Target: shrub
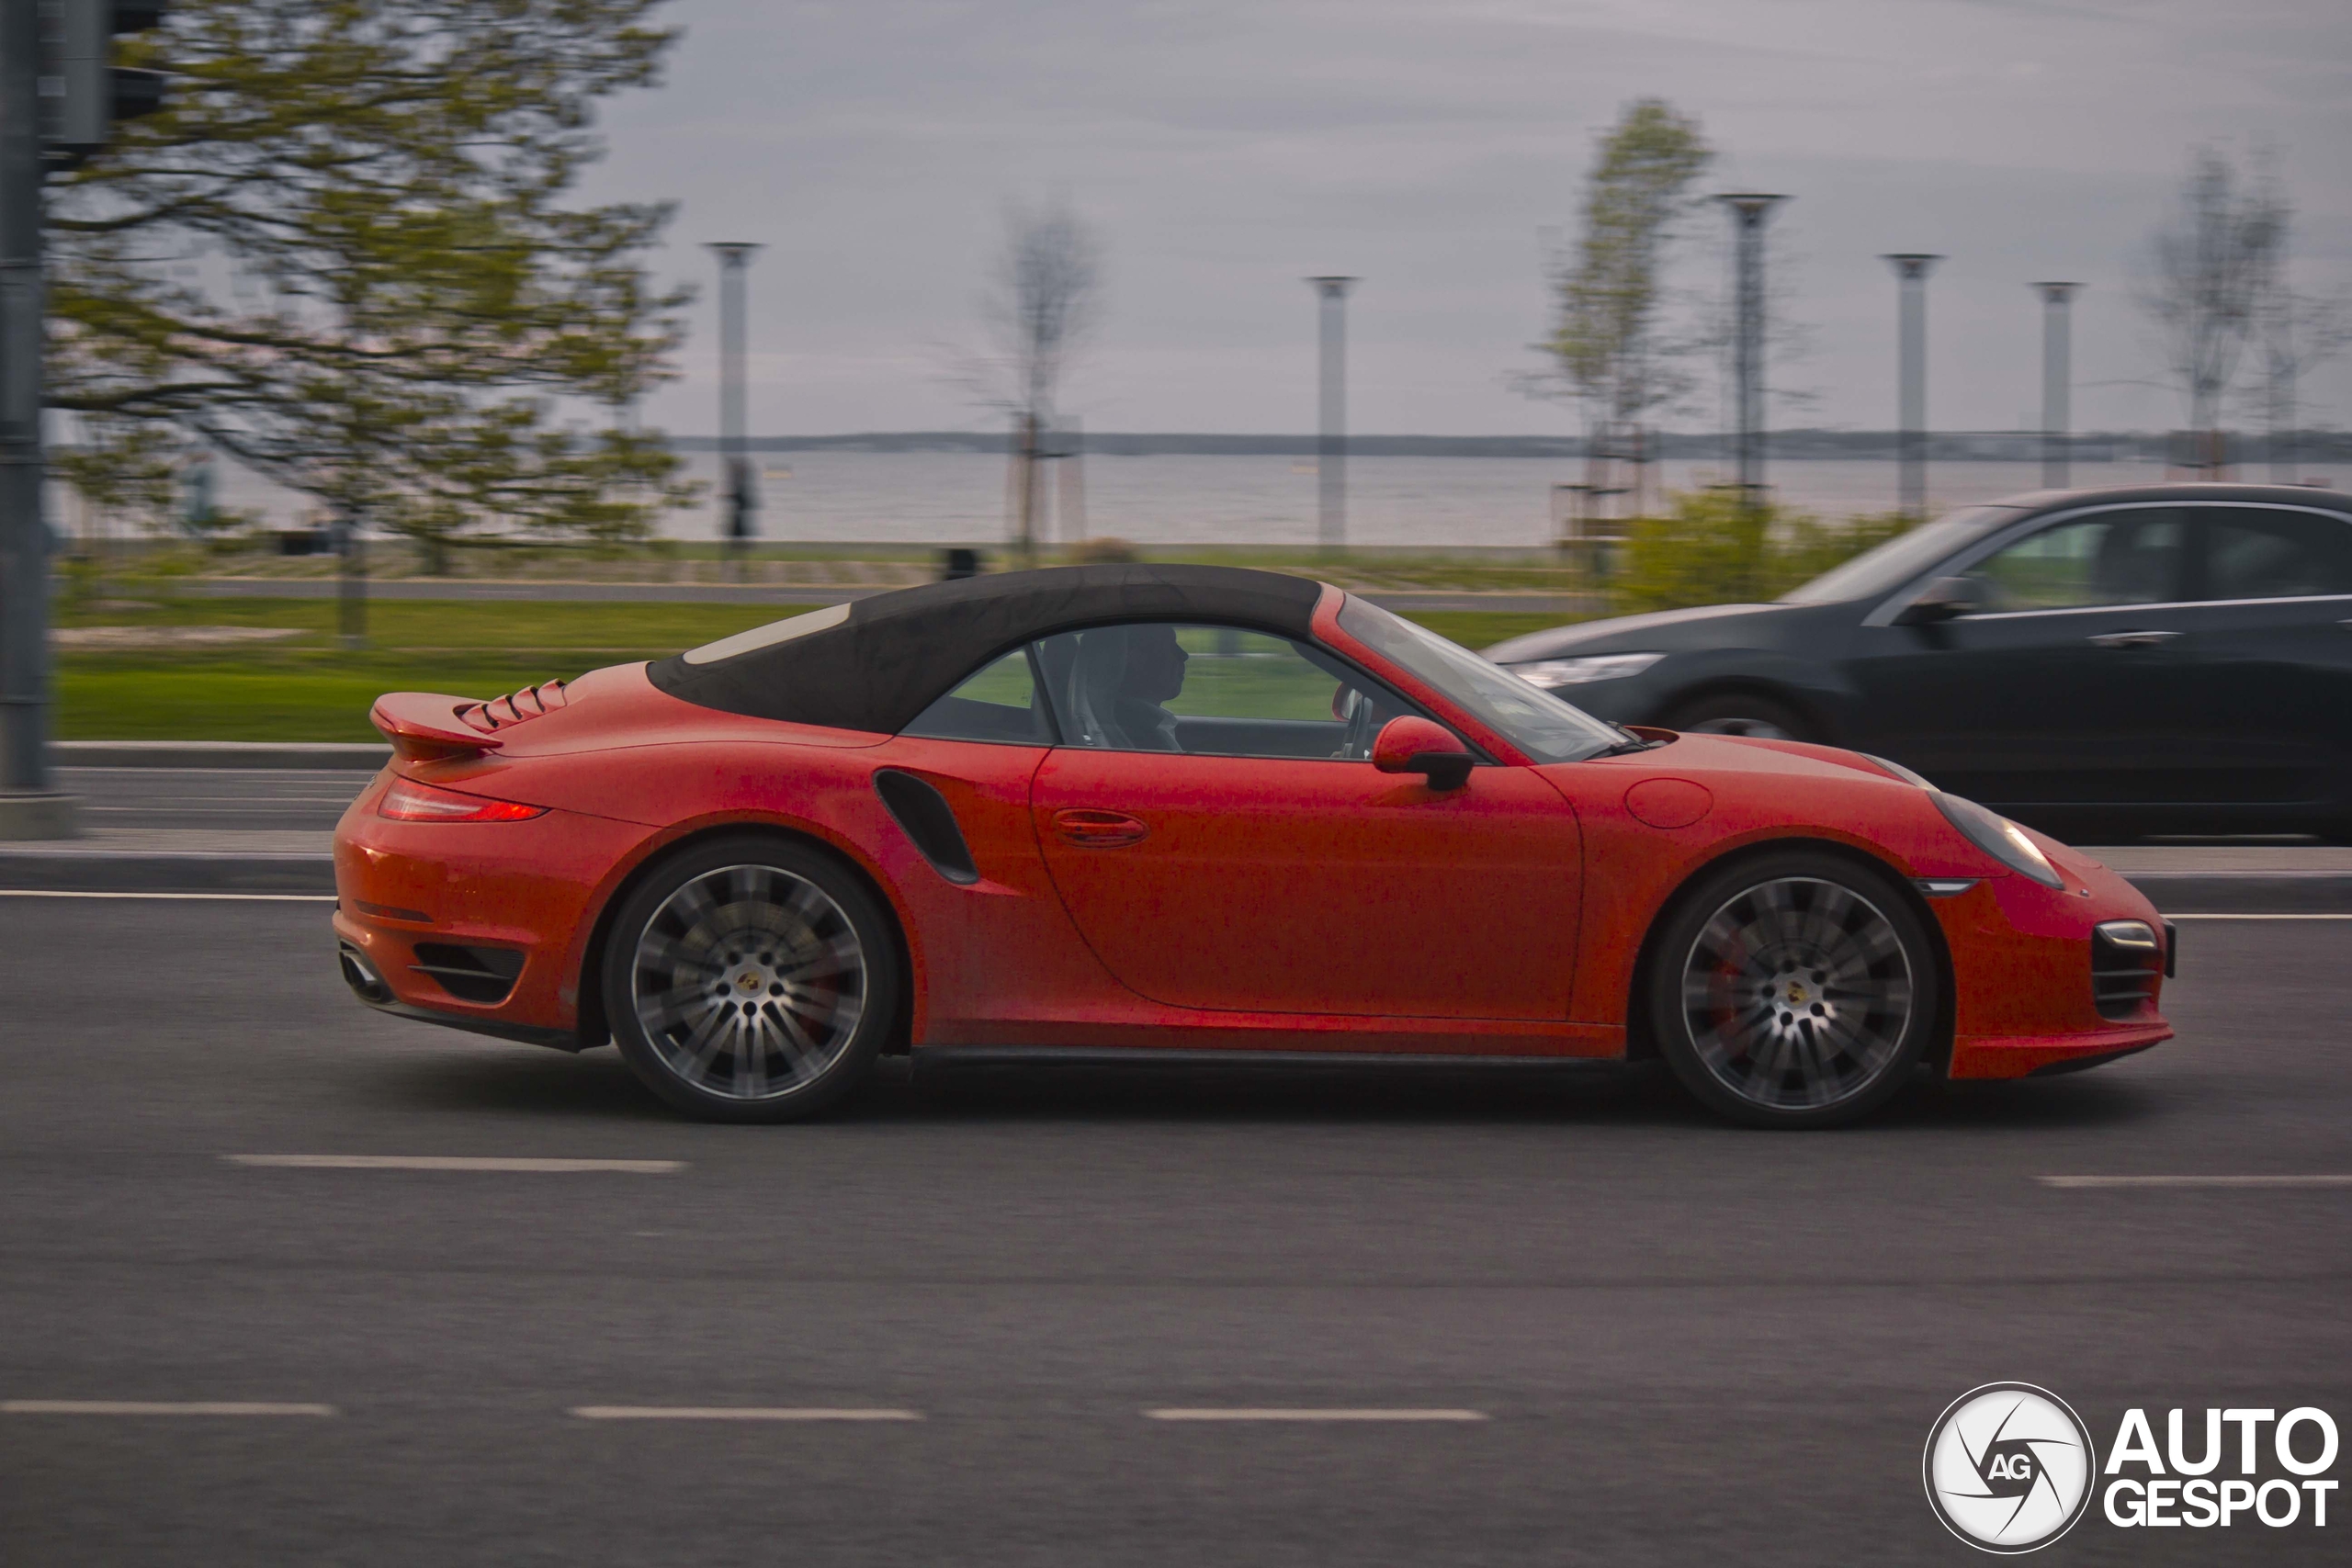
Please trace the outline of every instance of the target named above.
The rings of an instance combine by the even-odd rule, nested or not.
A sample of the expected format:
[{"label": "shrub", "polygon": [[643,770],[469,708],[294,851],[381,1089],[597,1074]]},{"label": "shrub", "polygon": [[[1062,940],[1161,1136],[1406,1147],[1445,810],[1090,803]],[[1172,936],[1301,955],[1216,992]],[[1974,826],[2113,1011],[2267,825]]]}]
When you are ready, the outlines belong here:
[{"label": "shrub", "polygon": [[1068,562],[1074,565],[1134,563],[1141,558],[1135,546],[1124,539],[1114,536],[1098,536],[1080,541],[1070,547],[1067,553]]},{"label": "shrub", "polygon": [[1613,609],[1627,613],[1771,599],[1909,527],[1912,519],[1900,513],[1863,515],[1836,525],[1772,505],[1744,507],[1735,491],[1675,492],[1668,515],[1631,520],[1608,585]]}]

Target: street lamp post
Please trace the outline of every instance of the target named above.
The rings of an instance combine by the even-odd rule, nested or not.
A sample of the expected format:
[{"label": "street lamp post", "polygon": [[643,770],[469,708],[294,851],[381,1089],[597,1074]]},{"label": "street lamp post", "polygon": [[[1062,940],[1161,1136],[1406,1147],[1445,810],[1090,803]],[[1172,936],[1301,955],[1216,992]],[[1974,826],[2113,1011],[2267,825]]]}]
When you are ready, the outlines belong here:
[{"label": "street lamp post", "polygon": [[1324,276],[1306,278],[1319,298],[1319,432],[1317,446],[1318,506],[1318,543],[1324,552],[1336,552],[1345,544],[1345,336],[1344,304],[1349,289],[1361,279],[1341,276]]},{"label": "street lamp post", "polygon": [[1786,196],[1762,193],[1726,193],[1714,197],[1732,214],[1735,225],[1733,369],[1735,425],[1733,446],[1741,505],[1752,508],[1761,503],[1765,481],[1765,433],[1766,299],[1764,275],[1763,230],[1771,211]]},{"label": "street lamp post", "polygon": [[725,487],[725,549],[730,560],[740,559],[753,528],[752,515],[758,505],[746,455],[745,342],[745,292],[747,266],[763,246],[746,243],[712,243],[705,245],[718,260],[720,272],[720,445]]},{"label": "street lamp post", "polygon": [[1934,265],[1945,257],[1932,254],[1899,253],[1882,256],[1894,266],[1899,280],[1899,509],[1915,518],[1924,517],[1927,509],[1926,280]]},{"label": "street lamp post", "polygon": [[50,533],[43,514],[44,459],[41,438],[43,305],[41,221],[42,7],[31,0],[0,0],[0,839],[69,838],[76,832],[74,802],[55,789],[48,761],[48,648]]},{"label": "street lamp post", "polygon": [[2043,301],[2042,483],[2046,489],[2066,488],[2070,481],[2069,457],[2071,372],[2070,305],[2073,295],[2084,285],[2068,281],[2045,281],[2032,284]]}]

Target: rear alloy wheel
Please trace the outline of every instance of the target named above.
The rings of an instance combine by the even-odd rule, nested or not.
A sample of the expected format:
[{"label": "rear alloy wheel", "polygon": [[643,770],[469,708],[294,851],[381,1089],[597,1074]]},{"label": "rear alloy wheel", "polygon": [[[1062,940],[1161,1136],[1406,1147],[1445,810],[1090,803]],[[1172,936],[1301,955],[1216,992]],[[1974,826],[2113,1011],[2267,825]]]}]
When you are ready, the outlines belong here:
[{"label": "rear alloy wheel", "polygon": [[1699,699],[1674,710],[1662,724],[1664,728],[1685,733],[1724,734],[1771,739],[1808,740],[1814,739],[1814,728],[1790,706],[1768,697],[1739,693],[1729,693]]},{"label": "rear alloy wheel", "polygon": [[736,838],[707,844],[673,862],[633,893],[615,919],[604,971],[606,1008],[616,1043],[636,1076],[671,1104],[697,1116],[738,1122],[801,1119],[835,1102],[864,1077],[893,1021],[897,994],[896,955],[881,914],[860,884],[829,856],[778,839]]},{"label": "rear alloy wheel", "polygon": [[1889,878],[1832,856],[1796,852],[1749,863],[1708,879],[1682,907],[1657,949],[1652,990],[1652,1022],[1664,1055],[1683,1084],[1713,1111],[1751,1125],[1792,1128],[1833,1125],[1862,1118],[1897,1093],[1927,1055],[1938,1016],[1938,972],[1925,926]]}]

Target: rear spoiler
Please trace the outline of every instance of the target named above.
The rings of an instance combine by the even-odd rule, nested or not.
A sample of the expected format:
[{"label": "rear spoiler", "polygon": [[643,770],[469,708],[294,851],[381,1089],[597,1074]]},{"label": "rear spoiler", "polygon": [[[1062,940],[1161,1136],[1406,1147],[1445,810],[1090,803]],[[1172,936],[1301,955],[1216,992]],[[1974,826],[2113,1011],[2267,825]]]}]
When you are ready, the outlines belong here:
[{"label": "rear spoiler", "polygon": [[370,721],[390,741],[396,755],[409,761],[424,761],[481,756],[502,747],[502,738],[469,728],[458,716],[460,711],[481,706],[477,699],[425,693],[390,693],[378,698],[369,714]]}]

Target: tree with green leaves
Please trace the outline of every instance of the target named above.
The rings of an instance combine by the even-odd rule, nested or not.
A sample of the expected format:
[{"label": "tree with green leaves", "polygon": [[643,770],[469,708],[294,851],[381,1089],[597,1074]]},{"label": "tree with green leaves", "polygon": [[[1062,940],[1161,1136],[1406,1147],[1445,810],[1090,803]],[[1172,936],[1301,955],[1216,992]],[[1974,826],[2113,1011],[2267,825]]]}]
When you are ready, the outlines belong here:
[{"label": "tree with green leaves", "polygon": [[1633,427],[1687,390],[1689,380],[1672,367],[1683,345],[1668,340],[1663,330],[1664,269],[1670,247],[1693,205],[1689,191],[1713,158],[1698,124],[1659,98],[1643,98],[1629,106],[1598,142],[1596,161],[1588,178],[1579,238],[1555,267],[1555,325],[1544,347],[1557,364],[1556,383],[1576,399],[1584,412],[1589,452],[1609,451],[1613,434]]},{"label": "tree with green leaves", "polygon": [[137,37],[122,59],[173,73],[164,110],[121,127],[112,147],[49,184],[50,403],[78,416],[80,439],[59,466],[96,502],[155,511],[187,446],[207,446],[335,511],[442,546],[480,532],[519,529],[548,537],[628,538],[688,493],[660,435],[629,428],[629,405],[665,377],[685,294],[656,290],[639,263],[671,215],[664,205],[568,202],[582,169],[601,154],[594,112],[614,93],[653,85],[673,32],[650,24],[661,0],[175,0],[161,30]]}]

